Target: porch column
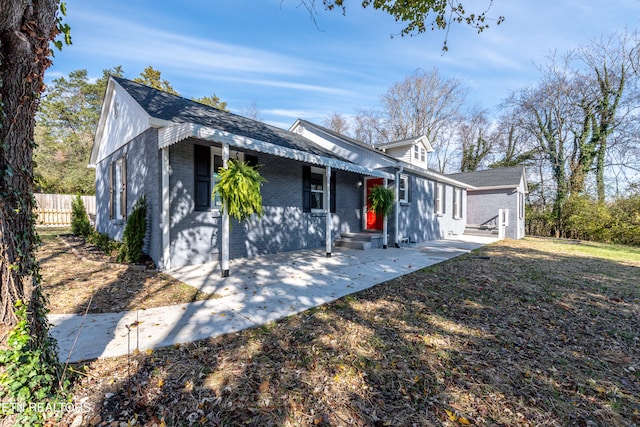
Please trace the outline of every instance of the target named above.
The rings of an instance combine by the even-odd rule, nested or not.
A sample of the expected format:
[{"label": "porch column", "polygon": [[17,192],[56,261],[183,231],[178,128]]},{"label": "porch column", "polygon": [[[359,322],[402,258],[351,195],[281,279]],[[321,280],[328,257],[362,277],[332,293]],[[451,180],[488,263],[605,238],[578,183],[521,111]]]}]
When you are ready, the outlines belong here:
[{"label": "porch column", "polygon": [[169,160],[169,147],[164,147],[161,151],[162,158],[161,169],[161,186],[162,184],[161,203],[162,209],[161,213],[162,235],[162,269],[166,270],[171,268],[170,237],[170,195],[169,172],[170,165]]},{"label": "porch column", "polygon": [[331,200],[331,175],[332,171],[330,166],[326,166],[324,187],[325,189],[324,194],[324,198],[323,202],[326,214],[325,239],[326,253],[326,257],[329,258],[332,256],[332,219],[330,202]]},{"label": "porch column", "polygon": [[[223,199],[221,239],[221,273],[222,277],[229,277],[229,247],[230,225],[227,201]],[[227,169],[229,158],[229,143],[222,143],[222,152],[223,168]]]},{"label": "porch column", "polygon": [[[387,249],[388,245],[388,218],[386,214],[383,217],[383,235],[382,237],[383,249]],[[388,179],[385,177],[383,181],[383,184],[386,189],[388,185]]]},{"label": "porch column", "polygon": [[399,222],[400,200],[399,194],[400,190],[400,179],[402,171],[402,165],[399,170],[396,171],[395,178],[394,188],[395,192],[395,200],[394,219],[395,231],[394,235],[395,243],[395,247],[398,248],[400,247],[400,237]]}]

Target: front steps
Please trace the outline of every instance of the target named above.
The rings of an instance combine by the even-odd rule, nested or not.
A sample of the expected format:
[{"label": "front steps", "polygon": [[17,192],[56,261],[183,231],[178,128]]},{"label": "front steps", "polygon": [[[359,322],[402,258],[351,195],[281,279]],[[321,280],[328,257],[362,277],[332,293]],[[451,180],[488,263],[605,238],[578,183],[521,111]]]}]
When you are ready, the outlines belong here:
[{"label": "front steps", "polygon": [[373,232],[360,232],[358,233],[341,233],[340,238],[335,241],[335,247],[340,247],[361,250],[373,249],[382,247],[382,234]]}]

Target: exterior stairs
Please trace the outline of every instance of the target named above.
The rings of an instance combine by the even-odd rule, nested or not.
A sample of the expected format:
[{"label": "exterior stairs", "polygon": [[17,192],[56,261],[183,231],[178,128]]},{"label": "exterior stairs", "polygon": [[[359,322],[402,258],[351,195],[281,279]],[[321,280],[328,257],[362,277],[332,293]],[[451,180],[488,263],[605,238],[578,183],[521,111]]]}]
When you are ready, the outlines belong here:
[{"label": "exterior stairs", "polygon": [[468,224],[465,228],[464,235],[482,236],[497,237],[499,233],[497,227],[492,225],[472,225]]},{"label": "exterior stairs", "polygon": [[373,232],[359,232],[357,233],[341,233],[340,238],[335,240],[335,246],[359,250],[364,250],[378,248],[382,248],[382,234]]}]

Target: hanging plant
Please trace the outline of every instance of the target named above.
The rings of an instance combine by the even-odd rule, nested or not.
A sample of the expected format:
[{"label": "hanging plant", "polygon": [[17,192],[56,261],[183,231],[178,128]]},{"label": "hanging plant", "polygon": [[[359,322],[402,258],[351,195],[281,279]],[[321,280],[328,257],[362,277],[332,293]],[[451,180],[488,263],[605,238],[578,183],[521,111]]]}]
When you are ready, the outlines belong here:
[{"label": "hanging plant", "polygon": [[241,222],[247,221],[251,215],[256,214],[261,217],[263,213],[262,200],[260,189],[262,184],[265,180],[258,172],[257,167],[251,166],[245,162],[241,162],[237,160],[229,160],[227,169],[222,168],[218,171],[214,191],[214,198],[217,194],[226,203],[227,211],[229,216]]},{"label": "hanging plant", "polygon": [[372,187],[368,196],[368,200],[371,205],[371,209],[379,215],[387,216],[391,213],[393,206],[395,197],[393,191],[381,185],[377,185]]}]

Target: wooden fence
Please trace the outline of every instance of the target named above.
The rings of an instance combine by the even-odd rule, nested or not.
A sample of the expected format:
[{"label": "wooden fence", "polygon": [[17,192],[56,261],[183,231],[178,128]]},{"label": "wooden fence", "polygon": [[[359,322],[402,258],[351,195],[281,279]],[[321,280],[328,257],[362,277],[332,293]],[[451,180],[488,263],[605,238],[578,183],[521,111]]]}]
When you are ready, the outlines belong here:
[{"label": "wooden fence", "polygon": [[[34,212],[37,216],[37,225],[46,226],[67,226],[71,224],[71,206],[72,200],[77,196],[71,195],[35,193],[36,205]],[[96,212],[96,203],[95,196],[81,196],[86,210],[89,217],[92,222],[94,221]]]}]

